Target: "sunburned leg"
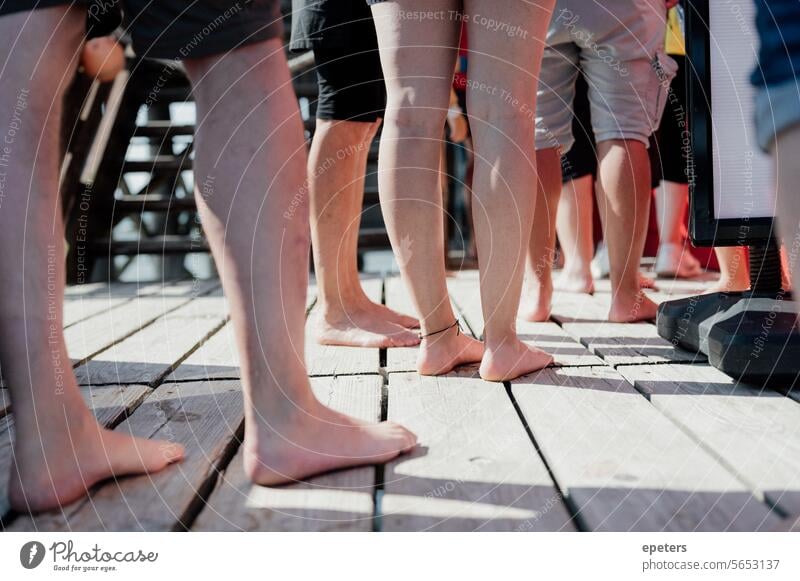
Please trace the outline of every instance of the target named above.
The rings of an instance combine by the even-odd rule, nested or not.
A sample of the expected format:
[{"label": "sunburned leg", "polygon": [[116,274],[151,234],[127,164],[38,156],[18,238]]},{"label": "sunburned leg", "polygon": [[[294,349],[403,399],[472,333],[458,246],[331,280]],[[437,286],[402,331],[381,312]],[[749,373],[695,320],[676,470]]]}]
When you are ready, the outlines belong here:
[{"label": "sunburned leg", "polygon": [[795,125],[779,134],[776,141],[773,154],[775,161],[777,189],[778,227],[783,241],[783,245],[787,250],[791,289],[799,288],[796,284],[800,275],[800,241],[800,199],[797,194],[797,186],[800,175],[800,164],[798,164],[798,153],[800,145],[800,126]]},{"label": "sunburned leg", "polygon": [[714,250],[719,264],[720,272],[720,278],[716,284],[707,291],[708,293],[717,292],[735,292],[748,290],[750,286],[749,269],[748,258],[746,253],[744,247],[715,247]]},{"label": "sunburned leg", "polygon": [[470,46],[470,77],[498,90],[482,90],[480,85],[468,87],[467,97],[476,154],[476,162],[473,186],[475,201],[474,218],[480,269],[480,287],[485,326],[485,354],[479,367],[483,379],[494,381],[508,380],[549,365],[553,357],[539,349],[522,342],[515,332],[526,258],[532,229],[537,184],[536,155],[531,146],[536,106],[536,91],[546,32],[554,2],[522,3],[500,3],[493,0],[465,0],[466,15],[488,17],[498,22],[513,22],[530,33],[526,38],[508,36],[481,25],[478,18],[468,18]]},{"label": "sunburned leg", "polygon": [[417,321],[371,301],[362,289],[357,268],[357,248],[363,198],[366,163],[370,145],[381,122],[332,121],[319,119],[309,155],[308,176],[310,199],[312,244],[319,296],[315,312],[314,331],[316,340],[321,344],[372,347],[410,346],[419,343],[418,335],[407,329],[417,325]]},{"label": "sunburned leg", "polygon": [[4,380],[10,390],[16,434],[13,465],[9,482],[9,500],[13,510],[36,512],[64,505],[83,496],[92,485],[109,477],[157,471],[182,457],[183,451],[179,445],[133,438],[101,427],[86,407],[73,374],[62,331],[62,307],[65,278],[63,228],[58,190],[61,100],[75,70],[82,42],[86,10],[58,7],[0,17],[0,53],[9,57],[0,74],[0,121],[15,130],[6,134],[5,192],[0,209],[0,295],[0,358]]},{"label": "sunburned leg", "polygon": [[536,166],[538,170],[538,187],[535,192],[536,198],[533,227],[531,232],[525,273],[526,281],[523,290],[519,315],[530,322],[547,321],[550,316],[553,290],[552,270],[554,260],[556,237],[556,217],[561,189],[561,176],[560,155],[555,147],[536,151]]},{"label": "sunburned leg", "polygon": [[555,289],[567,292],[592,294],[594,290],[594,283],[590,268],[594,244],[593,235],[594,179],[593,175],[585,175],[570,181],[563,185],[557,212],[557,234],[565,260],[563,270],[554,283]]},{"label": "sunburned leg", "polygon": [[[382,207],[389,235],[403,278],[419,315],[423,335],[451,327],[455,319],[448,295],[445,278],[442,190],[439,169],[441,147],[460,30],[459,19],[409,19],[403,17],[403,11],[424,12],[430,11],[430,3],[424,0],[409,0],[400,3],[390,2],[373,5],[384,75],[387,87],[387,104],[379,156],[379,183]],[[426,375],[446,373],[461,364],[479,361],[483,353],[482,344],[451,329],[422,340],[417,365],[418,371]],[[456,0],[448,0],[437,4],[437,10],[454,15],[461,3]]]},{"label": "sunburned leg", "polygon": [[214,183],[213,192],[196,193],[204,225],[229,301],[242,367],[242,379],[245,392],[245,470],[257,484],[274,484],[291,481],[336,468],[387,461],[415,445],[415,436],[395,423],[368,424],[332,410],[320,403],[312,394],[304,365],[304,314],[309,252],[308,202],[302,188],[306,171],[306,156],[299,113],[280,39],[249,45],[220,56],[188,60],[185,65],[193,82],[198,118],[196,137],[196,183]]},{"label": "sunburned leg", "polygon": [[690,278],[697,276],[703,272],[699,261],[692,254],[686,241],[686,236],[684,224],[685,213],[688,202],[688,185],[664,180],[656,189],[655,196],[659,235],[659,248],[655,265],[656,274],[663,277]]},{"label": "sunburned leg", "polygon": [[598,191],[600,211],[604,216],[604,229],[609,256],[612,299],[609,320],[613,322],[631,322],[654,319],[658,306],[642,292],[639,267],[643,251],[649,215],[651,177],[648,153],[645,144],[635,140],[611,140],[598,143],[599,176],[598,181]]}]

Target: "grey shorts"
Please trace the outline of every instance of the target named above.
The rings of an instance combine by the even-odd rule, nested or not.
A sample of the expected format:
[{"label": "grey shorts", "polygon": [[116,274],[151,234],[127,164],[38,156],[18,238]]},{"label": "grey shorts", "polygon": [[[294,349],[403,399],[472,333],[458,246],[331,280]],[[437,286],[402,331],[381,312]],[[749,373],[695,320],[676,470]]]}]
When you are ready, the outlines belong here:
[{"label": "grey shorts", "polygon": [[664,0],[606,0],[599,2],[580,0],[558,0],[548,32],[537,94],[536,129],[536,149],[559,148],[564,152],[570,149],[574,141],[572,133],[573,108],[576,81],[580,68],[588,81],[592,124],[596,142],[618,139],[637,140],[649,145],[649,137],[658,126],[667,100],[670,83],[678,66],[664,51],[666,9]]}]

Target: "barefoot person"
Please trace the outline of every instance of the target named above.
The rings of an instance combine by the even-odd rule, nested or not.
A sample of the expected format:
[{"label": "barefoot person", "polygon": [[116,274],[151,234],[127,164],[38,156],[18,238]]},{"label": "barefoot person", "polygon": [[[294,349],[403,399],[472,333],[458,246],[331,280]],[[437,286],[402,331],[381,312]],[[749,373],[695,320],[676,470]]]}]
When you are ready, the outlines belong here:
[{"label": "barefoot person", "polygon": [[[590,105],[585,77],[581,74],[577,79],[573,107],[572,134],[575,140],[573,146],[560,158],[562,184],[556,207],[549,207],[549,203],[556,204],[542,196],[537,196],[536,216],[541,228],[535,228],[532,233],[531,248],[544,248],[544,252],[540,257],[529,252],[528,277],[523,293],[520,317],[530,321],[547,321],[551,315],[552,289],[570,293],[593,294],[595,286],[590,268],[594,249],[594,185],[597,169],[597,153],[591,129]],[[549,230],[554,222],[550,212],[556,212],[555,228],[564,261],[562,270],[555,282],[550,278],[556,239]],[[541,238],[534,242],[533,237]]]},{"label": "barefoot person", "polygon": [[[221,12],[216,3],[200,1],[187,6],[165,2],[126,1],[135,49],[139,54],[168,58],[181,57],[193,83],[197,109],[195,184],[213,177],[214,191],[197,195],[203,221],[228,297],[241,359],[245,404],[245,470],[257,484],[278,484],[344,466],[387,461],[415,445],[415,436],[395,423],[367,424],[324,407],[312,394],[302,358],[309,238],[306,200],[301,194],[307,164],[300,119],[280,39],[281,25],[276,1],[258,0]],[[157,471],[183,457],[181,445],[139,439],[100,427],[85,405],[72,372],[61,328],[64,281],[64,243],[58,189],[60,102],[77,65],[84,39],[85,5],[29,1],[6,2],[0,9],[0,53],[8,57],[0,73],[0,128],[6,135],[0,216],[0,362],[4,381],[10,390],[16,437],[9,487],[10,506],[19,511],[38,511],[63,505],[82,496],[93,484],[108,477]]]},{"label": "barefoot person", "polygon": [[[505,381],[548,365],[553,359],[541,350],[521,342],[515,333],[525,256],[533,213],[533,187],[537,180],[535,160],[528,148],[533,130],[533,115],[544,37],[554,1],[528,2],[498,2],[494,0],[396,0],[385,2],[370,0],[377,29],[388,96],[379,160],[381,196],[390,238],[401,266],[401,272],[421,319],[422,339],[417,368],[421,374],[443,374],[463,363],[481,361],[480,374],[486,380]],[[473,184],[473,212],[479,260],[485,346],[461,334],[447,294],[443,256],[442,194],[439,176],[439,154],[462,22],[466,23],[470,44],[467,107],[476,156]]]},{"label": "barefoot person", "polygon": [[386,99],[375,30],[369,6],[359,0],[294,0],[291,48],[295,50],[313,49],[319,90],[316,112],[316,128],[310,150],[308,169],[308,188],[310,193],[311,235],[318,294],[313,331],[320,344],[371,347],[413,346],[419,343],[418,335],[408,329],[418,327],[417,320],[370,301],[362,289],[357,268],[357,248],[367,160],[370,146],[380,126]]},{"label": "barefoot person", "polygon": [[658,277],[688,279],[702,274],[703,270],[701,263],[692,253],[688,244],[685,220],[688,203],[689,188],[686,164],[685,142],[688,138],[686,80],[687,63],[681,7],[673,7],[668,14],[665,47],[665,52],[678,64],[677,73],[670,86],[665,111],[659,127],[652,137],[649,150],[652,170],[652,185],[655,190],[656,212],[658,223],[659,245],[655,260],[654,271]]},{"label": "barefoot person", "polygon": [[[536,124],[537,163],[540,173],[537,207],[556,207],[561,187],[560,154],[572,146],[572,104],[579,64],[588,81],[592,127],[597,145],[598,167],[597,190],[609,258],[612,298],[609,321],[628,322],[655,318],[656,306],[640,289],[639,264],[643,252],[649,213],[651,172],[647,149],[650,136],[661,117],[670,80],[674,74],[674,63],[664,52],[665,7],[674,4],[674,0],[611,0],[603,3],[559,0],[548,32],[539,91]],[[539,285],[537,293],[538,311],[547,312],[552,292],[548,262],[542,260],[554,245],[543,237],[532,235],[528,273],[530,284]],[[534,231],[545,230],[554,235],[555,212],[537,214]]]}]

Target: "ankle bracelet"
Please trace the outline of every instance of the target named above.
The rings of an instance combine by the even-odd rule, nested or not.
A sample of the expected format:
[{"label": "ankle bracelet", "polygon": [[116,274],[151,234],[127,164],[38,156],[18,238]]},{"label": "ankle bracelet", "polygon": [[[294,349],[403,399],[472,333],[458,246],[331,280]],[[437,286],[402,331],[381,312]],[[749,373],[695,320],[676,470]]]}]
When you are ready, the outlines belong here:
[{"label": "ankle bracelet", "polygon": [[452,324],[444,328],[430,333],[424,334],[420,332],[418,336],[420,340],[439,334],[443,333],[449,330],[454,327],[458,328],[457,329],[457,335],[461,334],[461,326],[457,318]]}]

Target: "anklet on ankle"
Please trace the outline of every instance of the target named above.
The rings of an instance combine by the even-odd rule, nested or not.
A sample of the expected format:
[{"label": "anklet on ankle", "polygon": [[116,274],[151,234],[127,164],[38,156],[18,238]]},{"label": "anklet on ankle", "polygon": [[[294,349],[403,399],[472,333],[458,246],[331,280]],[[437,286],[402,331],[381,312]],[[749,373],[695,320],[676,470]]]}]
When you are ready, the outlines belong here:
[{"label": "anklet on ankle", "polygon": [[425,334],[419,333],[418,334],[419,339],[421,340],[426,338],[432,336],[443,333],[454,327],[458,328],[457,329],[457,335],[460,335],[461,331],[460,324],[457,318],[452,324],[444,328],[437,331]]}]

